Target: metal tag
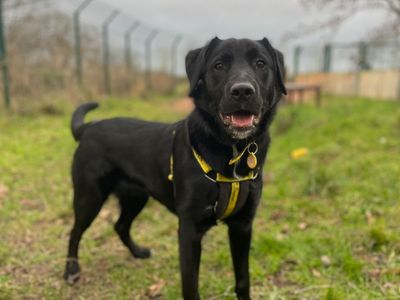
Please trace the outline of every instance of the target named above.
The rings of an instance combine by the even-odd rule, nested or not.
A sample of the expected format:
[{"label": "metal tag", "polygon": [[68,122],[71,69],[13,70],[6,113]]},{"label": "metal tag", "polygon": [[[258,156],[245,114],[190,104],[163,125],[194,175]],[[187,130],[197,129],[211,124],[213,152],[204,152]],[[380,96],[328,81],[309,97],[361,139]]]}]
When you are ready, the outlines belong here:
[{"label": "metal tag", "polygon": [[249,153],[248,157],[247,158],[247,166],[251,169],[252,169],[256,168],[257,164],[257,158],[254,153]]}]

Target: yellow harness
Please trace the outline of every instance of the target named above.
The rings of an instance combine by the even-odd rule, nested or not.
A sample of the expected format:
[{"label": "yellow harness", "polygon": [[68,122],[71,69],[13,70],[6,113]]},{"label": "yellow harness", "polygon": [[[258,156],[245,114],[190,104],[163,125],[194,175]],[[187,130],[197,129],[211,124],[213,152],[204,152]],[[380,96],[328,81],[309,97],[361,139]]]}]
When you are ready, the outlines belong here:
[{"label": "yellow harness", "polygon": [[[194,156],[203,172],[206,178],[214,182],[227,184],[230,183],[230,193],[228,201],[225,209],[219,219],[224,219],[231,216],[238,204],[238,200],[241,189],[241,182],[257,179],[258,173],[253,170],[250,171],[247,176],[235,178],[231,178],[227,177],[220,173],[215,172],[214,176],[212,175],[213,171],[212,167],[204,160],[196,150],[192,146],[192,151]],[[168,180],[173,181],[173,156],[171,153],[170,160],[170,173],[168,176]],[[240,160],[244,153],[248,148],[247,146],[243,152],[237,157],[231,160],[230,164],[235,163]],[[219,205],[217,201],[216,206]]]}]

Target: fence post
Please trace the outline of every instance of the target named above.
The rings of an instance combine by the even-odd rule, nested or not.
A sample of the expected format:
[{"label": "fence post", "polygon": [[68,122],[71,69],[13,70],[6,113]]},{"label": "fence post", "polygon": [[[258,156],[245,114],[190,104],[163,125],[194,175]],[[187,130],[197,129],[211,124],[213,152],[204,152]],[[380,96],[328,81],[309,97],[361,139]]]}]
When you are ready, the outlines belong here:
[{"label": "fence post", "polygon": [[323,49],[323,67],[322,71],[325,72],[329,72],[331,71],[332,49],[332,45],[328,44],[326,44]]},{"label": "fence post", "polygon": [[397,88],[397,99],[400,100],[400,68],[399,66],[398,70],[397,74],[398,73]]},{"label": "fence post", "polygon": [[10,90],[9,83],[10,85],[9,79],[9,75],[7,58],[6,47],[6,41],[4,33],[3,7],[4,0],[0,0],[0,61],[2,72],[3,85],[3,89],[5,105],[6,108],[9,108],[11,104]]},{"label": "fence post", "polygon": [[151,47],[152,43],[157,35],[159,34],[158,30],[154,29],[148,35],[145,40],[145,52],[146,60],[145,58],[146,66],[146,92],[152,90],[152,69],[151,71],[152,65],[152,58]]},{"label": "fence post", "polygon": [[359,48],[358,55],[359,55],[358,66],[359,70],[366,70],[370,69],[370,67],[368,61],[368,47],[367,43],[363,42],[360,42],[358,48]]},{"label": "fence post", "polygon": [[128,74],[130,74],[132,71],[132,66],[131,47],[131,38],[134,31],[140,26],[140,22],[136,21],[131,24],[131,25],[126,31],[124,35],[125,47],[125,61]]},{"label": "fence post", "polygon": [[81,49],[81,42],[80,21],[80,16],[83,11],[84,10],[88,7],[90,3],[94,1],[95,0],[84,0],[75,10],[73,14],[74,27],[75,43],[75,48],[76,70],[76,74],[77,80],[79,85],[82,86],[83,82],[83,78]]},{"label": "fence post", "polygon": [[177,80],[176,80],[177,60],[177,50],[179,46],[179,45],[183,39],[183,36],[181,35],[177,35],[172,42],[171,47],[171,71],[170,75],[171,81],[171,88],[170,86],[171,93],[176,88]]},{"label": "fence post", "polygon": [[118,10],[113,10],[110,14],[105,20],[102,25],[103,47],[103,59],[104,75],[104,79],[105,91],[109,96],[111,93],[110,73],[109,50],[109,37],[108,33],[109,27],[112,22],[120,13]]},{"label": "fence post", "polygon": [[[140,25],[140,21],[134,21],[131,25],[126,31],[124,35],[125,49],[125,61],[127,72],[127,78],[128,80],[127,85],[127,89],[130,89],[132,85],[136,84],[136,74],[134,74],[132,66],[132,51],[131,47],[132,41],[132,35],[134,31],[138,29]],[[133,79],[132,77],[133,74]]]},{"label": "fence post", "polygon": [[298,75],[299,71],[300,63],[300,58],[302,50],[302,47],[300,46],[296,46],[294,50],[293,67],[293,74],[294,76]]}]

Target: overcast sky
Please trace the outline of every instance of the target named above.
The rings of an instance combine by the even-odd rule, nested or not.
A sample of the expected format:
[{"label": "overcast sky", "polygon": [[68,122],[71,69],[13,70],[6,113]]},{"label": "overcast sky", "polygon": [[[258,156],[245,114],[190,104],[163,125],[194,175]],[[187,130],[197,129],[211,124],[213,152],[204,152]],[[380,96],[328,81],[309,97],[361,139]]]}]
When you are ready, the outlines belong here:
[{"label": "overcast sky", "polygon": [[[222,38],[234,37],[259,39],[265,36],[269,38],[276,47],[285,53],[287,61],[291,61],[294,45],[319,46],[329,42],[353,42],[362,40],[370,30],[385,21],[385,14],[377,10],[360,13],[347,22],[337,32],[311,35],[283,43],[282,38],[287,32],[292,31],[302,25],[313,24],[318,18],[322,20],[329,17],[329,11],[323,11],[307,10],[300,4],[300,0],[230,0],[149,0],[145,1],[123,0],[95,0],[82,18],[87,20],[93,17],[94,21],[100,24],[113,8],[119,9],[122,13],[114,23],[111,29],[122,34],[132,20],[139,20],[144,24],[135,35],[139,45],[143,44],[143,40],[152,28],[160,29],[161,33],[157,38],[157,44],[167,48],[175,34],[182,34],[185,42],[180,46],[181,56],[190,48],[201,46],[208,40],[215,36]],[[68,0],[68,5],[74,9],[83,0]],[[179,68],[183,72],[182,63]]]},{"label": "overcast sky", "polygon": [[[300,4],[300,0],[216,0],[212,1],[180,0],[151,0],[143,1],[121,0],[102,0],[141,20],[156,27],[183,34],[189,38],[205,40],[215,35],[222,37],[240,37],[259,38],[265,35],[276,43],[280,43],[282,37],[286,32],[294,29],[300,24],[311,24],[317,15],[317,11],[307,11]],[[375,12],[367,12],[358,15],[333,36],[325,37],[339,41],[352,41],[361,39],[367,30],[383,20],[382,14]],[[302,40],[313,40],[317,37],[310,37]],[[328,16],[330,12],[322,12],[324,16]]]}]

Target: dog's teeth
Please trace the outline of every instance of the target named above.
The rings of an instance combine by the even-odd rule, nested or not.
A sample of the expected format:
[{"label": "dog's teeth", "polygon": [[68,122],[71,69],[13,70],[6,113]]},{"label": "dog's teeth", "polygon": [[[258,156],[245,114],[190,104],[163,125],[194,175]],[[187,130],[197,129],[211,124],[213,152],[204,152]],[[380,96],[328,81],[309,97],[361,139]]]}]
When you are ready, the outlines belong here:
[{"label": "dog's teeth", "polygon": [[225,125],[229,125],[231,122],[231,117],[229,116],[224,116],[223,121]]}]

